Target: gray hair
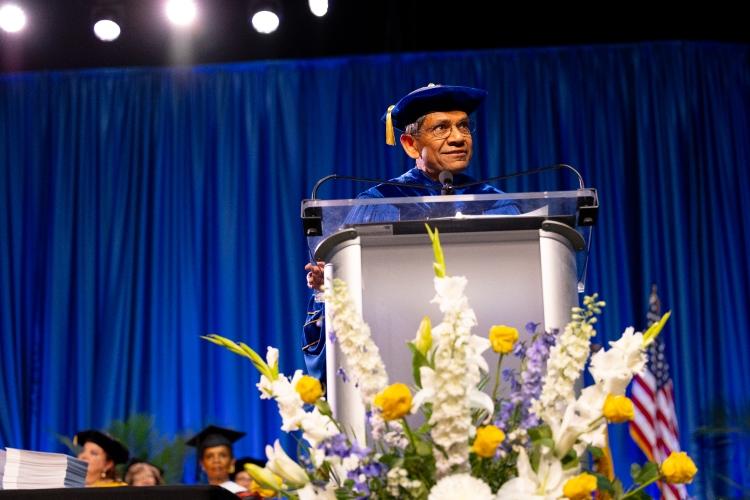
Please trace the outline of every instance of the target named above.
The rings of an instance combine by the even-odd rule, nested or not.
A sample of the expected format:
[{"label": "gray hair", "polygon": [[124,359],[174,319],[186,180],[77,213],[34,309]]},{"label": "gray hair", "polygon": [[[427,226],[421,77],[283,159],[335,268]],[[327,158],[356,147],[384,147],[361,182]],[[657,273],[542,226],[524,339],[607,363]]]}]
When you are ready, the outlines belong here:
[{"label": "gray hair", "polygon": [[418,133],[427,115],[423,115],[413,122],[409,124],[404,127],[404,134],[414,136]]}]

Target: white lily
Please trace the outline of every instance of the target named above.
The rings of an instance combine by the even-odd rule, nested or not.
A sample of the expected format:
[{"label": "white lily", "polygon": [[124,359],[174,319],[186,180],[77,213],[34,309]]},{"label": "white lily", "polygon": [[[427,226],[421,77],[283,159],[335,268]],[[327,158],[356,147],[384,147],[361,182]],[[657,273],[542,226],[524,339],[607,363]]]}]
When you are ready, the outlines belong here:
[{"label": "white lily", "polygon": [[267,445],[265,450],[267,458],[266,468],[283,479],[283,480],[290,488],[298,488],[303,486],[310,481],[308,476],[304,469],[300,466],[285,453],[278,440],[276,440],[273,447]]},{"label": "white lily", "polygon": [[520,498],[538,500],[555,500],[561,497],[564,484],[568,478],[576,474],[579,468],[563,471],[560,461],[548,450],[540,459],[537,473],[531,466],[525,448],[520,448],[517,463],[518,476],[503,484],[497,494],[497,500],[516,500]]},{"label": "white lily", "polygon": [[[555,452],[558,457],[564,456],[577,441],[597,447],[604,447],[604,435],[601,428],[606,424],[603,420],[592,426],[602,415],[602,410],[607,394],[603,392],[602,386],[594,385],[584,389],[578,399],[567,407],[561,421],[558,422],[550,419],[546,420],[552,429],[554,442],[556,443]],[[577,446],[576,451],[581,451]]]},{"label": "white lily", "polygon": [[336,495],[335,493],[336,489],[335,485],[328,484],[323,487],[313,485],[312,483],[308,483],[305,487],[296,492],[300,500],[336,500]]},{"label": "white lily", "polygon": [[616,395],[623,395],[633,376],[640,373],[646,364],[646,356],[643,343],[643,335],[639,332],[634,332],[633,328],[629,326],[618,340],[609,343],[611,347],[607,351],[601,350],[592,356],[589,371],[598,385],[602,384],[605,393]]}]

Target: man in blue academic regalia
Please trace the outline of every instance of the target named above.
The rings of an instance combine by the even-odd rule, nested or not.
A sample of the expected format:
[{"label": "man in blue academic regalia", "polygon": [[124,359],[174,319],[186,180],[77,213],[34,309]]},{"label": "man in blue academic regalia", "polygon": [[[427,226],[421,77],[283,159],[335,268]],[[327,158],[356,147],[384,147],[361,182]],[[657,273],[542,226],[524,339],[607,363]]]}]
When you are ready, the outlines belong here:
[{"label": "man in blue academic regalia", "polygon": [[[358,198],[414,197],[440,195],[444,185],[439,179],[441,172],[448,172],[452,175],[455,194],[497,194],[503,192],[491,185],[479,183],[461,189],[461,185],[472,183],[474,179],[463,173],[468,166],[473,152],[472,122],[469,115],[478,108],[487,95],[486,91],[470,87],[438,85],[431,84],[410,92],[394,105],[389,107],[382,119],[386,122],[386,144],[395,145],[395,130],[401,130],[400,143],[406,154],[415,161],[415,166],[400,176],[388,181],[402,185],[380,184],[360,194]],[[323,304],[316,302],[313,295],[309,301],[307,317],[303,330],[303,351],[309,375],[325,380],[325,342],[323,320]],[[361,223],[385,220],[397,220],[386,210],[394,208],[387,205],[360,207],[348,220]],[[317,266],[306,264],[308,288],[319,290],[323,282],[322,262]],[[517,206],[509,203],[494,206],[490,212],[497,214],[518,214]]]}]

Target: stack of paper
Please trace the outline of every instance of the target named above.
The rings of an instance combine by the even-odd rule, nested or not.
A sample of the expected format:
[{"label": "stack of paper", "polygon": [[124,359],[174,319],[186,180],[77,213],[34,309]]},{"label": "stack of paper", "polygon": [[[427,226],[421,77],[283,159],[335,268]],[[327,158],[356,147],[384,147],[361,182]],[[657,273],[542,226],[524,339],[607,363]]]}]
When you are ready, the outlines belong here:
[{"label": "stack of paper", "polygon": [[[5,463],[0,473],[2,489],[40,489],[47,488],[84,487],[88,463],[78,459],[64,454],[29,451],[11,448],[7,448],[3,454]],[[0,462],[4,459],[0,458]]]},{"label": "stack of paper", "polygon": [[6,453],[4,450],[0,450],[0,490],[4,489],[3,488],[3,481],[5,462]]}]

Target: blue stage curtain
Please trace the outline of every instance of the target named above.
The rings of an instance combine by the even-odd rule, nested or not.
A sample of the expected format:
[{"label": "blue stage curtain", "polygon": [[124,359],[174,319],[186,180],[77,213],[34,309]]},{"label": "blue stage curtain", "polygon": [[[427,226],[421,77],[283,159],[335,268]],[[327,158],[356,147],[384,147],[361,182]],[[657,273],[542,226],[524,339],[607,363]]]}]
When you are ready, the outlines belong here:
[{"label": "blue stage curtain", "polygon": [[[169,433],[215,423],[245,429],[250,435],[238,443],[237,453],[259,455],[280,425],[273,404],[258,400],[251,364],[198,338],[211,332],[242,340],[264,353],[268,344],[281,348],[281,369],[288,373],[302,366],[299,332],[307,295],[302,268],[307,255],[299,218],[299,204],[317,179],[332,172],[379,178],[397,175],[410,166],[399,148],[386,148],[380,116],[400,95],[430,82],[486,87],[490,95],[478,118],[475,160],[470,173],[480,178],[561,162],[579,166],[588,184],[599,189],[602,206],[594,240],[587,287],[609,301],[599,327],[602,342],[615,338],[628,324],[643,328],[650,284],[657,283],[662,301],[674,314],[665,334],[684,448],[701,464],[701,451],[691,436],[720,401],[731,414],[747,408],[750,382],[749,291],[750,220],[744,207],[750,200],[750,46],[685,41],[637,44],[374,56],[165,69],[128,69],[0,75],[0,445],[59,451],[55,433],[67,435],[86,427],[103,427],[134,412],[154,413],[159,430]],[[501,186],[507,191],[568,189],[577,186],[566,172],[510,180]],[[734,465],[723,472],[741,484],[750,484],[747,449],[729,449]],[[639,457],[620,428],[613,444],[619,473]],[[322,189],[323,197],[349,197],[366,187],[340,182]],[[700,477],[692,493],[709,494],[711,480]]]}]

